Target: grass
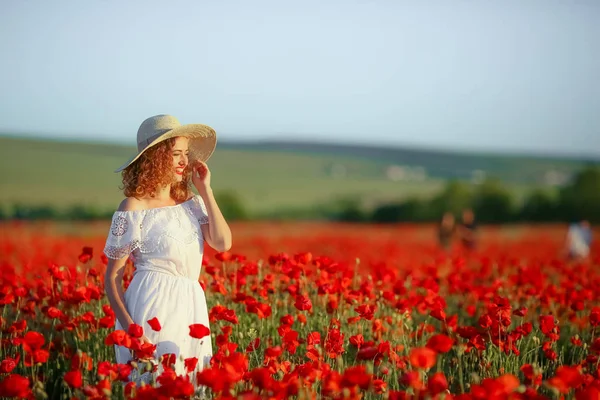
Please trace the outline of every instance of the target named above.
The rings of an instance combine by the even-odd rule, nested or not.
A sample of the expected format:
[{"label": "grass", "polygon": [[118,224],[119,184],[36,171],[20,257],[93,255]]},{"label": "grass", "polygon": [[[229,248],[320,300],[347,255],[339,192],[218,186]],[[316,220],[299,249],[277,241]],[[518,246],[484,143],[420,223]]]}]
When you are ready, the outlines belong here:
[{"label": "grass", "polygon": [[[218,149],[208,163],[212,171],[214,191],[234,191],[251,214],[266,214],[277,209],[304,209],[321,205],[337,198],[358,197],[368,205],[383,201],[404,199],[413,196],[429,196],[440,189],[445,181],[441,179],[429,179],[423,182],[394,182],[386,178],[384,172],[389,162],[376,158],[365,158],[340,154],[327,154],[292,152],[281,150],[237,149],[225,146]],[[60,210],[75,205],[91,206],[103,210],[113,209],[121,202],[120,175],[112,172],[134,153],[134,148],[117,144],[49,141],[0,137],[0,207],[17,203],[36,206],[47,205]],[[511,184],[510,188],[521,199],[530,189],[526,184]],[[347,171],[344,178],[336,178],[331,173],[332,165],[343,165]]]}]

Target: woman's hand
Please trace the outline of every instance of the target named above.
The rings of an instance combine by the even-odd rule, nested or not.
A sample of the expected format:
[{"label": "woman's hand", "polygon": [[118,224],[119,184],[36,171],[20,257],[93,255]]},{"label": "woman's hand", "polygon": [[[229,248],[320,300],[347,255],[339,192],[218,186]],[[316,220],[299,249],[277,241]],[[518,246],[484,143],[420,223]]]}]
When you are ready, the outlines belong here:
[{"label": "woman's hand", "polygon": [[139,343],[139,350],[135,351],[137,358],[141,361],[148,361],[154,359],[154,355],[153,355],[156,346],[152,347],[153,345],[149,339],[144,335],[143,335],[138,339]]},{"label": "woman's hand", "polygon": [[141,345],[146,344],[152,344],[148,338],[144,335],[142,335],[139,339],[139,341]]},{"label": "woman's hand", "polygon": [[200,194],[206,193],[210,189],[211,181],[211,173],[206,163],[198,160],[193,163],[192,168],[192,182]]}]

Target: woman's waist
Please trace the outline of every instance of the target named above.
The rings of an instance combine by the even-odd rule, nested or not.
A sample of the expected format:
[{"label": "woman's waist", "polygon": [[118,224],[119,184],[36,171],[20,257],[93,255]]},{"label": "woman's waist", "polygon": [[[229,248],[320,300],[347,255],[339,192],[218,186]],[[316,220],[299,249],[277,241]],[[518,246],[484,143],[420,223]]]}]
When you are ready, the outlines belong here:
[{"label": "woman's waist", "polygon": [[153,265],[144,264],[142,265],[136,265],[134,272],[132,276],[156,273],[169,277],[173,278],[182,279],[198,282],[199,278],[199,274],[183,273],[171,267],[164,267]]}]

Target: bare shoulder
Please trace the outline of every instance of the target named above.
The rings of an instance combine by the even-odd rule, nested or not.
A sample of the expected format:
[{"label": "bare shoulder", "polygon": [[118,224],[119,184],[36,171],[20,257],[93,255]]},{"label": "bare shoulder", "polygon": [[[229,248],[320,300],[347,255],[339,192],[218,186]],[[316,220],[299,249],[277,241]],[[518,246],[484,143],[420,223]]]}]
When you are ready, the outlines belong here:
[{"label": "bare shoulder", "polygon": [[132,197],[127,197],[121,202],[119,206],[118,211],[134,211],[141,210],[145,209],[147,205],[145,200]]}]

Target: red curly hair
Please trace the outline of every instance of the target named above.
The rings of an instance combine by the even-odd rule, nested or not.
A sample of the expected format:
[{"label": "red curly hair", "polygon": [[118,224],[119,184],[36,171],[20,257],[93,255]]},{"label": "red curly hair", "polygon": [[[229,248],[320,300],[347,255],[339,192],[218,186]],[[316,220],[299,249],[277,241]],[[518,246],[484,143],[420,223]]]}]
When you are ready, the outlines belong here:
[{"label": "red curly hair", "polygon": [[173,157],[171,151],[175,142],[175,138],[170,138],[144,151],[138,159],[122,171],[122,181],[123,185],[122,189],[126,197],[133,197],[140,198],[149,196],[154,197],[161,186],[171,184],[171,197],[178,203],[183,202],[190,198],[192,194],[190,187],[190,181],[191,175],[189,167],[184,169],[182,182],[174,182],[173,177]]}]

